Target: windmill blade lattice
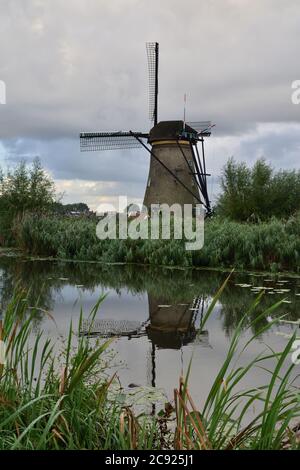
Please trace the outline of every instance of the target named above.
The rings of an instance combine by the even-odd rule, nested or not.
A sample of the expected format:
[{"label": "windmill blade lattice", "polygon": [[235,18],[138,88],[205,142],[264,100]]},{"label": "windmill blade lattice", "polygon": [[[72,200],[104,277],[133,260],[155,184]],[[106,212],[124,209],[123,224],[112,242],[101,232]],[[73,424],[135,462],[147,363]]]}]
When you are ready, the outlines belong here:
[{"label": "windmill blade lattice", "polygon": [[[97,151],[106,150],[127,149],[140,148],[140,144],[132,134],[128,132],[115,132],[111,133],[107,132],[102,132],[98,133],[80,133],[80,151]],[[141,138],[147,138],[149,134],[143,133],[135,133]]]},{"label": "windmill blade lattice", "polygon": [[156,125],[158,121],[158,59],[159,47],[158,43],[154,42],[146,43],[147,56],[148,62],[149,86],[149,116],[150,120],[154,122],[154,125]]}]

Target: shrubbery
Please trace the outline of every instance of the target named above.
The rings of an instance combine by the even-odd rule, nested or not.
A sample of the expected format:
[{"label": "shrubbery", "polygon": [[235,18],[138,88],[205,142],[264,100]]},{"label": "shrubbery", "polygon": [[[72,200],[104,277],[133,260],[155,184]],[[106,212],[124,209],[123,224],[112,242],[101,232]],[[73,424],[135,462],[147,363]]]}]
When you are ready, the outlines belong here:
[{"label": "shrubbery", "polygon": [[10,169],[6,172],[3,172],[0,167],[0,244],[12,244],[14,240],[14,228],[18,223],[20,218],[28,211],[33,211],[37,214],[42,213],[53,205],[55,193],[54,183],[45,172],[41,166],[40,160],[36,158],[31,167],[26,166],[25,161],[21,161],[14,169]]},{"label": "shrubbery", "polygon": [[223,192],[219,199],[215,217],[205,223],[205,244],[201,251],[185,251],[185,240],[99,240],[96,235],[96,217],[71,218],[57,212],[58,204],[54,203],[54,185],[41,167],[40,163],[37,159],[31,168],[27,168],[23,161],[14,170],[0,175],[0,243],[14,244],[33,255],[42,255],[65,259],[107,262],[135,263],[166,266],[201,267],[233,267],[241,269],[255,269],[273,271],[282,270],[299,271],[300,237],[300,201],[300,173],[296,171],[275,173],[263,160],[259,160],[252,169],[230,160],[225,167],[222,181]]},{"label": "shrubbery", "polygon": [[242,269],[255,269],[271,271],[286,270],[298,272],[300,268],[300,216],[291,217],[286,222],[274,218],[270,221],[257,224],[239,223],[216,217],[206,222],[205,227],[205,243],[201,251],[186,251],[184,240],[99,240],[96,236],[96,221],[87,219],[77,219],[49,216],[38,217],[27,214],[20,224],[18,232],[18,244],[29,253],[57,257],[66,259],[108,262],[138,263],[154,265],[194,267],[234,267]]},{"label": "shrubbery", "polygon": [[218,200],[216,211],[220,216],[228,218],[232,220],[243,221],[257,222],[270,219],[271,217],[286,218],[294,214],[300,210],[300,172],[295,170],[274,172],[273,168],[262,159],[258,160],[252,168],[247,167],[246,163],[237,163],[233,159],[229,159],[223,170],[223,174],[221,180],[222,192]]}]

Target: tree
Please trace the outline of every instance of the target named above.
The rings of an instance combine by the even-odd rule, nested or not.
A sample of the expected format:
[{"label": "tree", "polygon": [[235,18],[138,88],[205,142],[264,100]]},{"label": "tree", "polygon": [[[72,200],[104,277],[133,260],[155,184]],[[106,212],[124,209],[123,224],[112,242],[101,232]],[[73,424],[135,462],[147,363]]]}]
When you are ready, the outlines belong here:
[{"label": "tree", "polygon": [[217,205],[217,211],[224,216],[237,220],[243,219],[248,216],[249,210],[248,203],[249,205],[248,197],[251,184],[251,173],[244,163],[237,164],[233,158],[230,158],[224,168],[221,180],[222,193],[219,197]]},{"label": "tree", "polygon": [[29,176],[29,192],[28,209],[37,210],[41,209],[42,210],[47,209],[54,202],[55,192],[54,183],[45,172],[42,167],[40,161],[37,157],[33,163]]},{"label": "tree", "polygon": [[37,157],[29,169],[23,159],[14,169],[10,169],[5,173],[1,168],[0,173],[0,236],[6,240],[11,239],[11,233],[13,224],[15,219],[21,216],[26,212],[32,212],[39,213],[48,209],[54,201],[55,195],[55,190],[53,182],[43,169],[41,165],[40,161]]},{"label": "tree", "polygon": [[272,210],[271,197],[271,190],[273,170],[266,162],[264,159],[261,159],[256,162],[251,171],[251,181],[250,188],[248,196],[248,209],[253,217],[257,219],[265,219],[269,217]]},{"label": "tree", "polygon": [[221,184],[222,192],[217,200],[216,212],[222,216],[239,221],[254,221],[265,220],[273,216],[280,218],[285,218],[291,216],[300,210],[300,172],[292,171],[280,171],[275,173],[272,167],[263,159],[258,160],[252,168],[247,167],[246,163],[238,163],[232,158],[230,158],[223,169],[221,180]]}]

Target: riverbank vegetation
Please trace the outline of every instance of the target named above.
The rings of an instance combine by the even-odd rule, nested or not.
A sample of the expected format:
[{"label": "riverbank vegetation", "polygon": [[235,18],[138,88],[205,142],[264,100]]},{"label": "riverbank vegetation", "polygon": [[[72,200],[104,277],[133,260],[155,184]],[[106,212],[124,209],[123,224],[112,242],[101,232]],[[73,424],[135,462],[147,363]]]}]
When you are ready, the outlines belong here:
[{"label": "riverbank vegetation", "polygon": [[43,213],[51,209],[55,196],[55,190],[54,183],[42,168],[40,160],[37,157],[29,168],[23,160],[15,168],[9,169],[5,172],[0,168],[0,244],[5,245],[10,245],[15,244],[15,236],[14,227],[17,227],[25,214],[34,212],[37,214]]},{"label": "riverbank vegetation", "polygon": [[55,216],[41,216],[29,215],[24,217],[15,232],[17,243],[24,251],[30,254],[64,259],[94,261],[114,263],[118,262],[168,266],[199,267],[216,267],[273,271],[285,270],[299,272],[300,268],[300,215],[292,216],[286,221],[275,219],[257,224],[245,224],[216,217],[206,222],[205,227],[205,241],[202,249],[195,251],[186,251],[184,240],[99,240],[96,235],[96,227],[97,221],[84,219],[77,220],[62,218]]},{"label": "riverbank vegetation", "polygon": [[[290,356],[295,335],[291,335],[284,350],[279,352],[267,349],[241,365],[236,359],[251,347],[252,343],[276,323],[276,309],[279,303],[264,311],[260,306],[261,294],[243,315],[232,336],[229,348],[212,384],[203,406],[199,409],[197,405],[197,396],[191,397],[188,386],[188,381],[192,368],[197,366],[191,361],[184,377],[180,378],[179,387],[174,389],[174,397],[163,406],[156,404],[156,412],[137,412],[134,403],[126,405],[126,399],[115,374],[111,374],[105,357],[113,340],[94,339],[87,334],[81,335],[82,313],[78,325],[71,325],[66,345],[60,355],[56,352],[57,344],[32,327],[36,311],[27,302],[27,292],[19,292],[10,302],[0,323],[0,338],[6,346],[5,363],[0,365],[0,449],[169,449],[280,449],[299,448],[297,420],[300,414],[300,402],[295,369]],[[266,382],[259,387],[244,390],[243,379],[256,367],[266,367]],[[199,331],[200,335],[225,287],[226,281],[216,295],[204,316]],[[268,318],[268,322],[247,340],[242,334],[245,329],[253,330],[253,323],[259,324],[261,318]],[[91,329],[101,303],[101,298],[89,315],[88,320]],[[256,311],[254,319],[251,314]]]},{"label": "riverbank vegetation", "polygon": [[[97,217],[83,204],[79,204],[63,207],[61,203],[55,201],[54,185],[37,160],[29,170],[22,161],[16,168],[0,178],[0,243],[4,246],[16,246],[29,255],[44,256],[69,260],[94,261],[105,263],[132,263],[167,266],[229,268],[271,271],[287,271],[300,272],[300,173],[295,171],[281,171],[276,173],[264,160],[260,160],[251,168],[230,159],[224,168],[221,181],[222,189],[215,208],[215,215],[205,223],[205,237],[204,246],[201,250],[186,251],[184,240],[99,240],[96,235]],[[68,211],[75,209],[82,211],[82,217],[70,217]]]},{"label": "riverbank vegetation", "polygon": [[223,168],[221,179],[221,192],[218,198],[215,210],[221,217],[241,222],[256,223],[269,220],[273,217],[280,219],[285,220],[294,215],[300,210],[300,171],[292,170],[282,170],[275,172],[271,165],[267,163],[264,159],[258,159],[252,168],[243,163],[238,163],[231,157]]}]

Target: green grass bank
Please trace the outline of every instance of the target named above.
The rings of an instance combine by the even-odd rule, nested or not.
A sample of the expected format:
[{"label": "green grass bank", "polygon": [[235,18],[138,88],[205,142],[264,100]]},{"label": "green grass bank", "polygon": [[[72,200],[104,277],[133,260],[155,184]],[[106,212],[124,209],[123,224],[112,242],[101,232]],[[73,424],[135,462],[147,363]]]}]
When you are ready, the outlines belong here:
[{"label": "green grass bank", "polygon": [[201,250],[187,251],[183,240],[130,240],[99,240],[96,235],[96,220],[81,218],[76,219],[56,216],[36,216],[26,215],[14,228],[14,238],[16,245],[29,254],[34,255],[74,260],[108,262],[137,263],[154,265],[192,267],[231,268],[253,270],[262,270],[271,272],[282,271],[300,272],[300,215],[291,217],[287,220],[281,220],[274,218],[265,222],[255,223],[242,223],[216,217],[206,221],[205,226],[205,239],[204,246]]}]

